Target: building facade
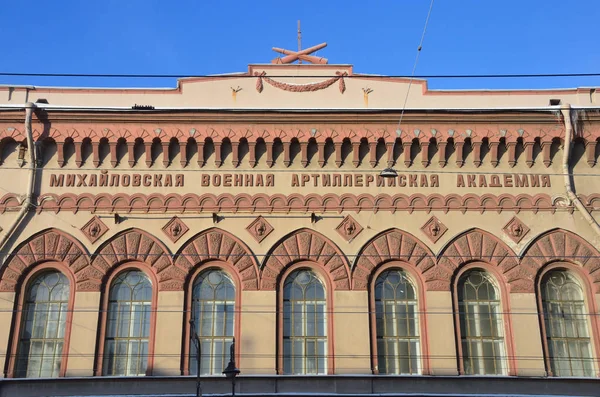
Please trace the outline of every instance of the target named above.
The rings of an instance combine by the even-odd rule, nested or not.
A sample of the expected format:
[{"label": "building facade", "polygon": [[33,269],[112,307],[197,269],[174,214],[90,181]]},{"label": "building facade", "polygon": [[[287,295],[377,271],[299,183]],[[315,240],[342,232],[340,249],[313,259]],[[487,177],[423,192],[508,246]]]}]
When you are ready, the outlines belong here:
[{"label": "building facade", "polygon": [[[561,393],[567,390],[590,396],[599,385],[600,229],[595,219],[600,203],[598,168],[600,120],[595,89],[528,91],[430,91],[424,81],[356,74],[350,65],[296,65],[250,65],[247,73],[180,80],[177,89],[113,89],[0,87],[0,213],[2,266],[0,272],[0,358],[3,369],[0,394],[45,395],[53,390],[70,390],[73,395],[150,393],[163,390],[193,393],[194,374],[199,370],[209,390],[228,391],[221,373],[229,361],[229,348],[235,337],[235,360],[241,371],[237,391],[263,393],[340,392],[348,390],[365,394],[400,391],[461,393],[467,383],[473,391]],[[200,337],[200,361],[194,338]],[[408,107],[401,111],[408,90]]]}]

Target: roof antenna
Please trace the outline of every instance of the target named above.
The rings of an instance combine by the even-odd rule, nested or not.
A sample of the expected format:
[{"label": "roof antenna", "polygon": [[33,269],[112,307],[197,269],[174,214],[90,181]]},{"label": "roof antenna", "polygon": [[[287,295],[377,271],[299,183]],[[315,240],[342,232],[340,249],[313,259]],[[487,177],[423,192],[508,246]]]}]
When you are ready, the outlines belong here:
[{"label": "roof antenna", "polygon": [[[301,29],[300,20],[298,20],[298,28],[297,32],[298,46],[298,52],[302,51],[301,50],[301,38],[302,40],[301,33]],[[300,59],[298,59],[298,63],[301,64],[302,62],[302,60]]]}]

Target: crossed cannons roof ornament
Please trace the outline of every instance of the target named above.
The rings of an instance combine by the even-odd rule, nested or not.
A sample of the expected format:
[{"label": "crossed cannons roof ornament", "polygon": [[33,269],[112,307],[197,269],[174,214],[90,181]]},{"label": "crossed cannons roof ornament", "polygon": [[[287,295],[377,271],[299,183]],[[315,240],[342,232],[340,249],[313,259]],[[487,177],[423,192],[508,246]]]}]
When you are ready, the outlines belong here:
[{"label": "crossed cannons roof ornament", "polygon": [[272,60],[271,63],[276,64],[287,64],[292,63],[296,61],[305,61],[309,63],[316,64],[328,64],[328,59],[311,55],[309,55],[327,46],[327,43],[322,43],[303,50],[294,51],[273,47],[273,51],[286,55],[287,56],[282,57],[278,57]]}]

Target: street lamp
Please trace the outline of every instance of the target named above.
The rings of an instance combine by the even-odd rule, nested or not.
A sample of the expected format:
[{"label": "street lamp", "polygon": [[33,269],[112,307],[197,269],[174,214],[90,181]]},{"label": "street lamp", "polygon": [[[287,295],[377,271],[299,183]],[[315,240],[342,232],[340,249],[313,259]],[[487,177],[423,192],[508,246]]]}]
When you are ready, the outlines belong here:
[{"label": "street lamp", "polygon": [[190,322],[191,338],[196,348],[197,369],[196,388],[196,397],[202,397],[201,380],[200,373],[201,375],[201,345],[199,336],[196,330],[194,317],[192,317],[189,322]]},{"label": "street lamp", "polygon": [[235,338],[233,338],[232,343],[230,347],[230,360],[226,368],[222,372],[226,377],[232,381],[232,397],[235,397],[235,381],[236,377],[241,371],[236,367],[235,362]]}]

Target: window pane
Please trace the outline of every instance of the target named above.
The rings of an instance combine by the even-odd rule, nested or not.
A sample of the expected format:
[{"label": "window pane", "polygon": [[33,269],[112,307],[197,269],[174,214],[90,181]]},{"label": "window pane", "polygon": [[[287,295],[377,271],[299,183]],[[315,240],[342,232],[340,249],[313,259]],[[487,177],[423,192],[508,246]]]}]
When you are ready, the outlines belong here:
[{"label": "window pane", "polygon": [[25,299],[16,358],[15,377],[55,377],[59,375],[62,356],[63,342],[69,292],[69,283],[67,277],[57,271],[48,271],[38,275],[31,280],[25,292]]},{"label": "window pane", "polygon": [[326,336],[327,332],[326,303],[323,285],[313,272],[303,269],[292,272],[285,281],[283,295],[283,371],[287,374],[326,374]]},{"label": "window pane", "polygon": [[149,279],[143,272],[135,270],[129,270],[119,274],[113,281],[110,287],[107,318],[107,329],[104,347],[103,375],[130,376],[144,375],[147,367],[147,347],[149,335],[149,330],[152,286]]},{"label": "window pane", "polygon": [[466,374],[501,375],[506,373],[506,369],[503,363],[506,355],[504,344],[500,296],[493,280],[488,274],[480,270],[472,270],[462,275],[457,285],[458,297],[461,340],[464,370]]},{"label": "window pane", "polygon": [[588,313],[585,304],[583,290],[578,280],[570,272],[563,270],[553,270],[545,274],[541,284],[542,308],[544,312],[546,333],[548,349],[548,354],[552,371],[555,376],[594,376],[593,362],[586,359],[591,356],[591,344],[589,336]]},{"label": "window pane", "polygon": [[418,374],[420,366],[417,364],[419,352],[410,349],[418,349],[419,334],[418,319],[418,304],[414,288],[412,283],[404,271],[397,269],[382,272],[374,284],[383,288],[383,293],[375,296],[375,314],[377,341],[378,369],[380,374]]},{"label": "window pane", "polygon": [[[197,329],[199,326],[202,351],[201,356],[201,375],[220,375],[229,361],[229,349],[234,335],[235,301],[235,290],[232,280],[224,271],[217,269],[209,269],[199,274],[192,288],[192,311]],[[190,357],[189,370],[192,374],[197,373],[196,365]]]}]

